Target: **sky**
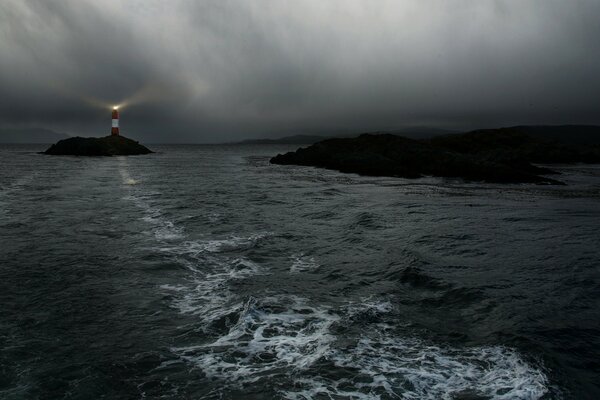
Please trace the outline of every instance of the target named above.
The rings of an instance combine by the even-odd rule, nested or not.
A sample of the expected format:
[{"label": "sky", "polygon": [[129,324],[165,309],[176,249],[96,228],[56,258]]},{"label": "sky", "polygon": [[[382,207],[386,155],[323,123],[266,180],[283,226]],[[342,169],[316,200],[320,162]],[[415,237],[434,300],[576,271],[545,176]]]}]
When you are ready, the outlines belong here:
[{"label": "sky", "polygon": [[120,104],[122,133],[135,139],[166,143],[202,143],[299,134],[375,131],[421,126],[455,129],[469,129],[526,124],[600,124],[600,0],[205,0],[0,0],[0,127],[42,127],[81,136],[102,136],[110,131],[110,107]]}]

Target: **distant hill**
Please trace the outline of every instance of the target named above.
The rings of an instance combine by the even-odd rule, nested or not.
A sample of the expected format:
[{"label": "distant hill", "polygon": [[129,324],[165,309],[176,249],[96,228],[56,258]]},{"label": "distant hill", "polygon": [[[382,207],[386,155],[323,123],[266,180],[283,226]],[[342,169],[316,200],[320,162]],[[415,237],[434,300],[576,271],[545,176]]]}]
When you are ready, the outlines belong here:
[{"label": "distant hill", "polygon": [[241,141],[236,144],[310,144],[315,143],[319,141],[327,139],[327,136],[309,135],[296,135],[273,139],[250,139]]},{"label": "distant hill", "polygon": [[459,132],[445,129],[422,127],[416,127],[385,131],[365,132],[355,133],[335,133],[319,135],[295,135],[272,139],[252,139],[240,141],[236,144],[313,144],[323,140],[334,138],[354,138],[366,133],[371,134],[393,134],[415,139],[426,139],[441,135],[453,134]]},{"label": "distant hill", "polygon": [[425,127],[412,127],[389,131],[386,133],[389,133],[413,139],[428,139],[436,136],[453,134],[460,133],[460,131],[444,129]]},{"label": "distant hill", "polygon": [[47,144],[71,137],[69,135],[63,134],[51,130],[39,128],[17,129],[10,129],[6,128],[4,129],[0,129],[0,143],[8,143],[21,144],[36,143]]}]

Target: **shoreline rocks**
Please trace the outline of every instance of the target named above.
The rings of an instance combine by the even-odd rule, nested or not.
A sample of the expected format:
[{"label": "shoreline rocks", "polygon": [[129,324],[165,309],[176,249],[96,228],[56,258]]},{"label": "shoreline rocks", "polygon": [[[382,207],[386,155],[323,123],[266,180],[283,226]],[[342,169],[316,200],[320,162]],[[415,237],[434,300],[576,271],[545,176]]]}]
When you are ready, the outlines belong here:
[{"label": "shoreline rocks", "polygon": [[98,138],[92,138],[74,137],[61,140],[46,150],[41,154],[54,155],[98,156],[133,155],[138,155],[151,154],[153,152],[138,142],[120,135],[114,135]]},{"label": "shoreline rocks", "polygon": [[[452,139],[453,146],[445,146],[443,141],[415,140],[389,134],[364,134],[355,138],[341,138],[324,140],[307,147],[273,157],[270,162],[274,164],[311,166],[336,170],[342,172],[373,176],[386,176],[408,178],[418,178],[424,176],[431,176],[451,178],[460,178],[470,181],[480,181],[496,183],[515,183],[564,184],[557,180],[541,175],[556,173],[551,170],[534,166],[519,153],[512,154],[510,146],[498,146],[488,137],[487,146],[478,146],[476,152],[455,150],[457,138]],[[463,135],[450,135],[447,137],[459,137]]]}]

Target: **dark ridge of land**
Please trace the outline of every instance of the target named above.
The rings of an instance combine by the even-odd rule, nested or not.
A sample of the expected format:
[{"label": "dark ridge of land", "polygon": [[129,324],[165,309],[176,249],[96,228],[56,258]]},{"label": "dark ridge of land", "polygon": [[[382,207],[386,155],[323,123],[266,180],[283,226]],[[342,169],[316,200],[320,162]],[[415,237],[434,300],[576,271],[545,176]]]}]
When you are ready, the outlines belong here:
[{"label": "dark ridge of land", "polygon": [[[332,131],[320,133],[302,134],[277,138],[251,139],[241,141],[233,144],[313,144],[327,139],[338,138],[354,138],[366,133],[371,134],[391,134],[413,139],[422,139],[422,140],[463,133],[460,131],[444,129],[423,126],[421,127],[411,127],[391,130],[354,133],[345,131],[339,132]],[[600,126],[588,125],[557,125],[553,126],[549,125],[524,125],[504,128],[498,128],[501,130],[508,130],[526,134],[534,138],[551,140],[570,145],[600,145]],[[495,131],[499,129],[479,129],[472,132],[482,132]]]},{"label": "dark ridge of land", "polygon": [[133,155],[140,155],[154,153],[144,146],[133,140],[120,135],[116,136],[111,136],[113,135],[99,138],[92,138],[74,137],[61,140],[46,150],[43,154],[54,155],[98,156]]},{"label": "dark ridge of land", "polygon": [[507,128],[477,130],[463,134],[438,136],[430,139],[426,142],[432,145],[463,154],[468,154],[513,164],[518,163],[524,165],[530,163],[546,164],[567,163],[600,163],[600,127],[570,126],[545,127],[541,126],[518,126]]},{"label": "dark ridge of land", "polygon": [[519,127],[475,131],[462,134],[440,136],[425,140],[415,140],[389,134],[364,134],[356,138],[342,138],[325,140],[293,152],[278,155],[271,159],[271,163],[313,166],[337,170],[344,172],[375,176],[391,176],[409,178],[416,178],[427,175],[452,178],[461,178],[471,181],[481,181],[501,183],[526,183],[563,184],[558,181],[542,175],[556,173],[549,169],[536,166],[531,163],[545,163],[600,162],[600,148],[593,146],[568,145],[560,142],[526,134]]},{"label": "dark ridge of land", "polygon": [[240,141],[235,144],[310,144],[318,142],[328,138],[324,136],[312,135],[294,135],[280,138],[270,139],[251,139]]},{"label": "dark ridge of land", "polygon": [[331,132],[327,134],[320,135],[312,134],[303,134],[271,139],[252,139],[244,140],[234,144],[313,144],[327,139],[338,138],[354,138],[366,133],[373,134],[393,134],[415,139],[426,139],[441,135],[445,135],[457,133],[457,131],[436,128],[422,127],[413,127],[387,131],[379,131],[355,133],[349,133],[345,132],[336,134]]},{"label": "dark ridge of land", "polygon": [[46,144],[55,142],[64,139],[69,138],[70,136],[47,129],[37,128],[28,128],[20,129],[2,128],[0,131],[0,143],[21,144]]},{"label": "dark ridge of land", "polygon": [[428,127],[411,127],[409,128],[398,129],[396,130],[391,130],[387,132],[381,132],[384,133],[388,133],[409,138],[414,139],[426,139],[442,135],[456,134],[461,132],[461,131],[445,129]]}]

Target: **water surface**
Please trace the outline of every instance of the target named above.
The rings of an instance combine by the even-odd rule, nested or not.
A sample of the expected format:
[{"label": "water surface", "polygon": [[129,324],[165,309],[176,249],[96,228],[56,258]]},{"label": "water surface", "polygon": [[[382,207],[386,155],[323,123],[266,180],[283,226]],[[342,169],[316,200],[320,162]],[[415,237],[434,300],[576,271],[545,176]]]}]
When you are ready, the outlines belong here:
[{"label": "water surface", "polygon": [[38,155],[39,146],[2,146],[0,154],[0,398],[57,398],[324,399],[599,399],[600,319],[600,166],[566,166],[560,169],[567,187],[483,184],[427,178],[416,180],[365,177],[306,167],[269,165],[268,157],[295,147],[270,145],[262,146],[152,146],[160,152],[149,156],[102,158],[54,157]]}]

